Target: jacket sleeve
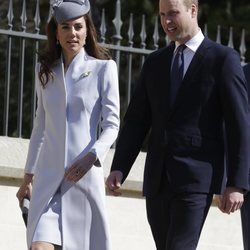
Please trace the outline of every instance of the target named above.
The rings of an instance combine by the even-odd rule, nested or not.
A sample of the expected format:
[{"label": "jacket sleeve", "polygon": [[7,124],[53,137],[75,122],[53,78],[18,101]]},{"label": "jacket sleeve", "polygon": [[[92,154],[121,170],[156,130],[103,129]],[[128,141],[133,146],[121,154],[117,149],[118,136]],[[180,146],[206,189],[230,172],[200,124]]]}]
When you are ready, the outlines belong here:
[{"label": "jacket sleeve", "polygon": [[223,64],[221,74],[221,88],[220,90],[225,122],[226,142],[227,142],[226,146],[228,154],[227,179],[227,186],[232,186],[245,189],[248,189],[248,176],[250,160],[249,162],[250,142],[250,117],[246,83],[243,72],[238,53],[233,50],[226,53]]},{"label": "jacket sleeve", "polygon": [[118,170],[123,173],[123,182],[124,182],[130,171],[142,147],[144,141],[148,133],[151,126],[151,112],[146,87],[146,73],[148,69],[146,60],[141,71],[140,78],[134,92],[131,100],[129,106],[125,115],[123,124],[117,143],[114,157],[111,168],[111,171]]},{"label": "jacket sleeve", "polygon": [[43,142],[44,135],[45,121],[45,113],[42,100],[41,85],[41,84],[38,78],[38,70],[40,66],[39,63],[36,67],[35,78],[35,85],[37,97],[37,106],[36,113],[34,121],[34,125],[32,131],[29,145],[27,158],[25,168],[25,173],[34,174],[34,172],[36,164]]}]

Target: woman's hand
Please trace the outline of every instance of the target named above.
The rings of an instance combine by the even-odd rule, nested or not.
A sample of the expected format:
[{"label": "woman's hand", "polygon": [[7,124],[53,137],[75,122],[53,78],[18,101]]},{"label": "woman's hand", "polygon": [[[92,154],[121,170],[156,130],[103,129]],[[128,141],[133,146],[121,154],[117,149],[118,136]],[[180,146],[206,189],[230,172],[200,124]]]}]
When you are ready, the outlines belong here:
[{"label": "woman's hand", "polygon": [[93,165],[97,159],[96,155],[91,152],[88,152],[84,157],[79,159],[75,162],[74,161],[73,165],[68,168],[65,173],[65,178],[66,180],[76,182],[80,180],[90,169]]},{"label": "woman's hand", "polygon": [[26,197],[31,198],[32,190],[32,184],[33,178],[33,174],[25,174],[21,185],[17,193],[16,194],[17,199],[18,197],[19,202],[19,206],[21,207],[23,202],[23,199]]}]

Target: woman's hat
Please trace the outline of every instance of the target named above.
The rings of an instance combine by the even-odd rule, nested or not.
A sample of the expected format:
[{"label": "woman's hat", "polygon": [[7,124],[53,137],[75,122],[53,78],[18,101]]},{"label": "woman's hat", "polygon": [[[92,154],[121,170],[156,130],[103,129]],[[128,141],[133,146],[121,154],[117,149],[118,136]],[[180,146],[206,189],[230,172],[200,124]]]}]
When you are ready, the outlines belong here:
[{"label": "woman's hat", "polygon": [[60,23],[76,18],[80,17],[88,13],[90,9],[90,4],[88,0],[51,0],[50,3],[53,9],[53,17],[55,18],[56,22],[60,24]]}]

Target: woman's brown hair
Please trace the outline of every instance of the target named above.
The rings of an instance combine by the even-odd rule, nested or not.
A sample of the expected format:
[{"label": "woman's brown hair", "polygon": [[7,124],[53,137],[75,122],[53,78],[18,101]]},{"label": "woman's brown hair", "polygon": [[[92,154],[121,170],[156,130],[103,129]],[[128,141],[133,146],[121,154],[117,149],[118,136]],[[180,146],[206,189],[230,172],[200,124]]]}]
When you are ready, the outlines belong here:
[{"label": "woman's brown hair", "polygon": [[[56,60],[60,59],[61,53],[61,46],[58,44],[56,36],[57,25],[55,19],[52,17],[48,24],[46,28],[47,40],[47,44],[45,50],[38,53],[39,57],[39,61],[41,65],[39,73],[39,80],[44,88],[48,82],[50,78],[53,78],[53,73],[52,68]],[[88,14],[83,16],[86,22],[87,32],[86,42],[84,47],[88,55],[92,56],[98,59],[102,59],[104,60],[111,59],[111,56],[109,50],[100,46],[97,41],[97,37],[96,30],[91,18]]]}]

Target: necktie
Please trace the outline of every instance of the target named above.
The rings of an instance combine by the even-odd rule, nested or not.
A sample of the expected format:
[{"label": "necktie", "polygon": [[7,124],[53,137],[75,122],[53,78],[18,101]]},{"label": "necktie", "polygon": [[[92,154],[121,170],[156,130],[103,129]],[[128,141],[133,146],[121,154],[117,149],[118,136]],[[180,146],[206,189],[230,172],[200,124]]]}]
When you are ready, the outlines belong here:
[{"label": "necktie", "polygon": [[186,46],[185,44],[181,44],[177,49],[172,66],[171,72],[171,76],[170,95],[170,101],[171,107],[176,97],[177,93],[182,81],[183,77],[184,64],[184,60],[183,51],[185,50]]}]

